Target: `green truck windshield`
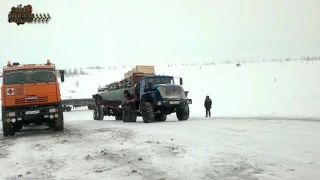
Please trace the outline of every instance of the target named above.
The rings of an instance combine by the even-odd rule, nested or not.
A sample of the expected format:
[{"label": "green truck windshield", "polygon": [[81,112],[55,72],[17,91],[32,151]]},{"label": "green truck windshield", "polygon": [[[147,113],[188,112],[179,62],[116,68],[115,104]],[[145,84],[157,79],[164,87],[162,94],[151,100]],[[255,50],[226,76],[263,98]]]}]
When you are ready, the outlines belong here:
[{"label": "green truck windshield", "polygon": [[56,78],[55,71],[52,69],[29,69],[27,70],[15,70],[4,72],[4,83],[5,85],[20,84],[41,83],[56,82]]}]

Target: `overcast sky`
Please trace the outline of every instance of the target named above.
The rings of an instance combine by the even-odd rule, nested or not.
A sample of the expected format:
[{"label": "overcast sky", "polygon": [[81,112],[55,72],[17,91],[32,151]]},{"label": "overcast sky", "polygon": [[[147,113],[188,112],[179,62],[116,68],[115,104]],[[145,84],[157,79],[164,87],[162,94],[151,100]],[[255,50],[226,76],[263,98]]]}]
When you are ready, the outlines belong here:
[{"label": "overcast sky", "polygon": [[[0,25],[1,61],[4,65],[8,60],[26,63],[45,62],[47,58],[60,66],[99,64],[104,65],[129,63],[138,64],[166,61],[170,62],[223,60],[228,59],[259,59],[273,57],[320,55],[320,0],[314,0],[90,0],[48,0],[44,1],[36,0],[20,1],[0,0],[0,8],[1,18]],[[10,8],[19,3],[32,4],[34,13],[50,13],[53,19],[47,24],[30,24],[19,26],[12,23],[8,23],[7,18]]]}]

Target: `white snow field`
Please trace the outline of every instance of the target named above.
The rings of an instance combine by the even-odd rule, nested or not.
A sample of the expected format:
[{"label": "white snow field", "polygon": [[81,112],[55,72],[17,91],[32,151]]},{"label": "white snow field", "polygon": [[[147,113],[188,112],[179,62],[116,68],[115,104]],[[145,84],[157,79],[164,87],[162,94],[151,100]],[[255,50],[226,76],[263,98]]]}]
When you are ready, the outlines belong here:
[{"label": "white snow field", "polygon": [[[92,111],[82,108],[65,113],[65,132],[53,132],[42,127],[27,128],[13,137],[6,138],[0,137],[0,179],[16,179],[31,180],[35,179],[94,180],[102,179],[119,180],[125,179],[136,180],[185,180],[210,179],[227,180],[231,179],[248,180],[264,179],[269,180],[317,180],[320,176],[320,144],[318,140],[320,136],[320,111],[317,111],[320,104],[320,62],[295,61],[281,63],[277,62],[242,64],[239,68],[234,64],[199,66],[182,67],[178,66],[156,66],[157,73],[184,77],[184,89],[190,91],[189,97],[193,99],[190,120],[181,122],[177,121],[175,115],[170,115],[167,122],[144,124],[140,117],[136,123],[124,123],[120,121],[115,121],[113,117],[105,117],[105,121],[93,121]],[[106,71],[91,71],[92,75],[69,78],[61,86],[63,98],[87,98],[96,92],[98,86],[112,82],[120,79],[129,68]],[[211,96],[213,103],[212,118],[205,118],[203,102],[206,95]],[[75,89],[75,83],[79,79],[79,87]]]}]

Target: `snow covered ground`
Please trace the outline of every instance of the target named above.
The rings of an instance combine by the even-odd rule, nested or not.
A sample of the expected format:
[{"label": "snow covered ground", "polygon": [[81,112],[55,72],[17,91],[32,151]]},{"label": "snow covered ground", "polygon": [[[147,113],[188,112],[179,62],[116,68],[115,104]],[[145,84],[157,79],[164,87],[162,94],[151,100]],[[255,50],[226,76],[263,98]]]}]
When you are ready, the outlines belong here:
[{"label": "snow covered ground", "polygon": [[172,115],[167,123],[144,124],[141,119],[136,123],[125,123],[111,119],[102,121],[91,121],[92,112],[84,109],[65,113],[66,123],[66,129],[64,133],[58,133],[47,130],[31,130],[19,133],[16,137],[5,139],[1,136],[0,169],[0,179],[72,179],[76,180],[117,179],[147,180],[152,179],[184,179],[188,180],[201,179],[237,179],[241,180],[274,179],[298,180],[302,179],[315,180],[320,176],[320,145],[317,141],[320,137],[320,124],[316,121],[248,120],[204,118],[193,118],[185,122],[178,122]]},{"label": "snow covered ground", "polygon": [[[278,62],[243,64],[238,68],[235,64],[221,65],[178,67],[180,66],[160,66],[156,68],[158,74],[169,74],[184,77],[184,88],[190,91],[190,96],[193,100],[191,107],[191,117],[188,121],[182,122],[177,121],[174,115],[170,115],[168,122],[145,124],[140,117],[137,123],[125,123],[106,117],[104,121],[92,121],[92,111],[82,108],[65,113],[65,131],[60,133],[38,128],[29,128],[19,133],[15,137],[3,138],[0,133],[0,179],[62,179],[66,180],[129,179],[135,180],[146,179],[164,180],[179,179],[193,180],[198,179],[241,179],[246,180],[265,179],[298,180],[302,179],[315,180],[320,178],[320,144],[318,140],[320,136],[320,112],[318,108],[320,104],[320,78],[320,62],[297,61],[280,63]],[[73,78],[67,78],[65,83],[61,84],[62,96],[74,98],[84,98],[91,97],[92,93],[96,92],[98,86],[119,80],[128,69],[119,69],[107,71],[92,71],[92,76],[84,76]],[[203,100],[207,94],[213,99],[212,118],[204,118]],[[79,87],[75,89],[75,83],[79,79]]]}]

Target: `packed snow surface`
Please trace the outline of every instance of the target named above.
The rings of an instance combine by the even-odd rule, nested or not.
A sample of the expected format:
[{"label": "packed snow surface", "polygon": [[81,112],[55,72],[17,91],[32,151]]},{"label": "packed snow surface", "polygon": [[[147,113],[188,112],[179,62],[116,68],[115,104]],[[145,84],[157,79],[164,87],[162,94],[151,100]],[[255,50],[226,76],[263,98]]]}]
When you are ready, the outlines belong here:
[{"label": "packed snow surface", "polygon": [[0,171],[0,179],[14,179],[22,175],[19,179],[77,179],[82,180],[93,179],[131,179],[135,180],[150,179],[186,179],[190,180],[199,179],[240,179],[244,180],[265,179],[301,179],[316,180],[320,175],[320,144],[316,142],[320,137],[320,123],[312,121],[292,121],[270,120],[266,121],[258,120],[237,119],[193,118],[184,122],[178,122],[174,116],[170,116],[169,121],[162,123],[144,124],[141,119],[135,123],[125,123],[111,119],[102,121],[91,121],[92,112],[87,110],[76,110],[65,113],[66,129],[63,133],[57,133],[50,130],[36,130],[32,129],[25,132],[18,133],[16,137],[4,139],[0,138],[1,143],[0,168],[5,171]]},{"label": "packed snow surface", "polygon": [[[65,132],[54,132],[43,127],[29,127],[17,133],[15,137],[4,138],[0,133],[0,179],[19,179],[31,180],[35,179],[94,180],[102,179],[159,180],[234,179],[241,180],[272,179],[298,180],[302,179],[317,180],[320,176],[320,144],[318,140],[320,136],[320,112],[318,108],[320,104],[320,70],[320,63],[298,61],[281,63],[277,62],[245,64],[238,67],[234,64],[179,67],[181,66],[157,66],[156,70],[158,74],[172,75],[184,78],[184,89],[190,91],[189,97],[194,100],[191,106],[191,116],[189,120],[179,122],[173,114],[169,116],[167,122],[146,124],[139,118],[137,123],[125,123],[116,120],[112,117],[107,117],[102,121],[93,121],[92,112],[85,108],[81,108],[64,113],[65,121]],[[96,92],[98,86],[106,84],[121,79],[124,72],[131,68],[113,70],[92,71],[90,76],[84,76],[69,78],[61,85],[62,96],[66,98],[87,98]],[[213,118],[205,118],[203,103],[206,95],[211,96],[213,103],[212,112]],[[77,89],[75,81],[80,81]]]}]

